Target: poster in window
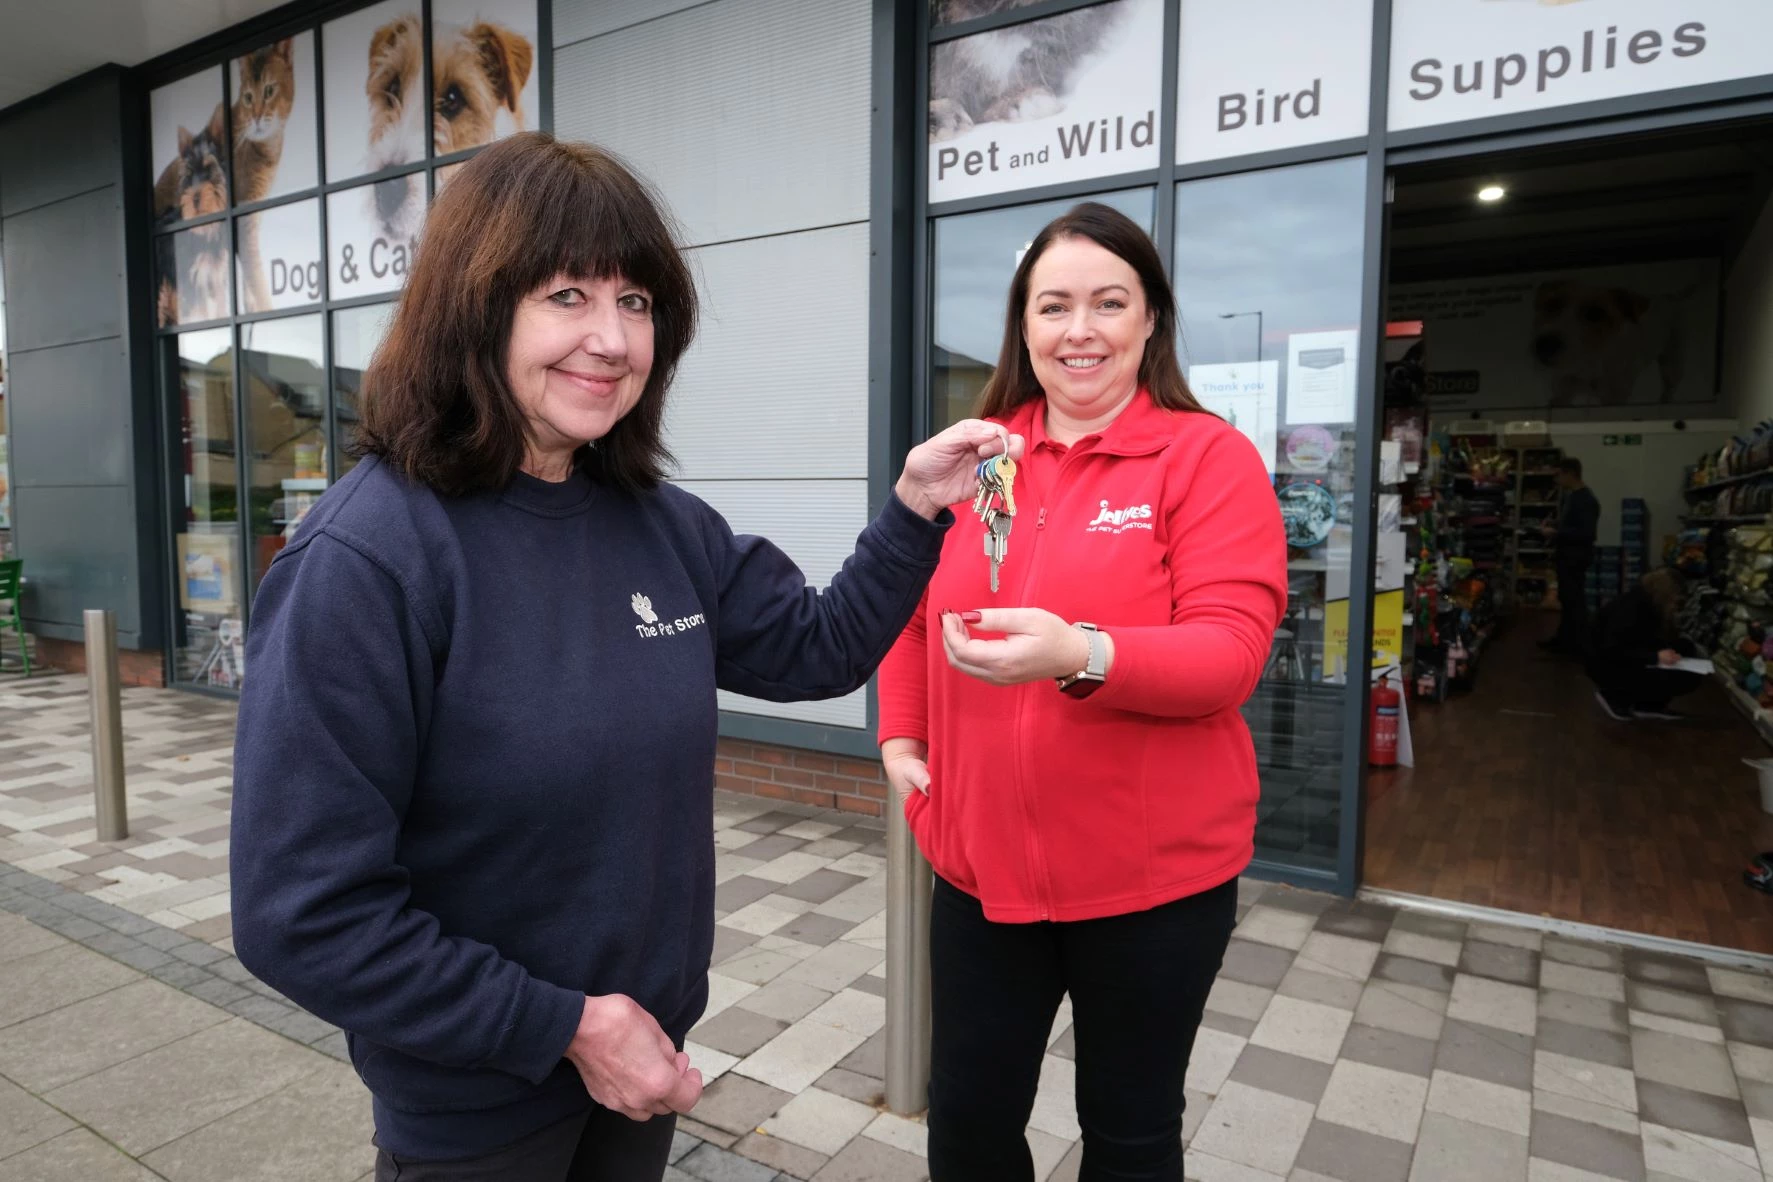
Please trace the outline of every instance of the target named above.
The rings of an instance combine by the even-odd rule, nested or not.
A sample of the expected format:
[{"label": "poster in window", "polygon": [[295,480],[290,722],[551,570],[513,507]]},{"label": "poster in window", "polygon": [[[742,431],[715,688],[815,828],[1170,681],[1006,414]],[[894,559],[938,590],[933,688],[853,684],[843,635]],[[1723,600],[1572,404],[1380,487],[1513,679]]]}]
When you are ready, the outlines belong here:
[{"label": "poster in window", "polygon": [[423,60],[422,22],[418,0],[389,0],[326,23],[321,30],[325,81],[326,179],[336,181],[424,159],[429,104],[422,92]]},{"label": "poster in window", "polygon": [[434,153],[441,156],[491,142],[514,132],[538,128],[540,115],[537,62],[538,12],[536,0],[432,0],[433,39]]},{"label": "poster in window", "polygon": [[931,24],[936,27],[968,21],[1037,3],[1040,0],[930,0]]},{"label": "poster in window", "polygon": [[232,312],[227,221],[223,219],[155,237],[155,312],[157,325],[164,328],[224,318]]},{"label": "poster in window", "polygon": [[297,307],[320,301],[322,290],[322,269],[317,200],[306,200],[273,207],[238,219],[237,274],[243,311],[248,314]]},{"label": "poster in window", "polygon": [[1157,111],[1161,96],[1163,0],[1115,0],[1102,4],[938,43],[931,49],[928,163],[930,201],[947,201],[1153,168],[1159,163]]},{"label": "poster in window", "polygon": [[156,225],[217,213],[228,207],[227,132],[219,66],[159,88],[150,94],[150,146],[153,177],[153,218]]},{"label": "poster in window", "polygon": [[230,615],[235,609],[235,577],[239,545],[237,535],[231,530],[226,533],[181,533],[177,538],[180,575],[180,602],[185,610]]},{"label": "poster in window", "polygon": [[306,32],[259,47],[232,60],[229,73],[229,94],[233,140],[232,150],[235,204],[244,205],[312,188],[318,181],[314,54],[314,34]]},{"label": "poster in window", "polygon": [[334,300],[397,291],[405,282],[415,256],[426,208],[425,177],[422,172],[403,175],[370,185],[332,193],[328,197],[329,294]]},{"label": "poster in window", "polygon": [[1187,379],[1190,388],[1202,405],[1238,429],[1258,451],[1270,476],[1276,472],[1277,426],[1279,398],[1279,360],[1269,359],[1260,361],[1192,365],[1189,369]]}]

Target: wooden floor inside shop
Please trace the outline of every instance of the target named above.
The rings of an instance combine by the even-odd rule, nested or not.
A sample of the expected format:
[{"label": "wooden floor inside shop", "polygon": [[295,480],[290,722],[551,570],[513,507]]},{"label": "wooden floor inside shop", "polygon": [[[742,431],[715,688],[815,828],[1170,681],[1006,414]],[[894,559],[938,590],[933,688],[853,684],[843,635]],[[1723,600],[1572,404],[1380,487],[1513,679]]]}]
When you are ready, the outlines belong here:
[{"label": "wooden floor inside shop", "polygon": [[1711,683],[1673,704],[1690,718],[1678,723],[1616,722],[1601,712],[1578,662],[1542,655],[1535,642],[1555,624],[1555,614],[1530,610],[1510,623],[1492,643],[1473,691],[1436,706],[1410,702],[1416,766],[1369,775],[1364,883],[1369,886],[1773,955],[1773,897],[1745,887],[1740,876],[1754,852],[1773,850],[1773,817],[1761,812],[1755,774],[1740,759],[1773,755],[1718,685]]}]

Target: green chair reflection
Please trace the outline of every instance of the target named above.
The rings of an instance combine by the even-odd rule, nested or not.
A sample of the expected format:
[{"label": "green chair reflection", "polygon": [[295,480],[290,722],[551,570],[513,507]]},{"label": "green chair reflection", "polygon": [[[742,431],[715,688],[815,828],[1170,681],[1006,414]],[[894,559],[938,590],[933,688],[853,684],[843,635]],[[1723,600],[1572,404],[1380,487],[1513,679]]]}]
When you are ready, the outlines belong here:
[{"label": "green chair reflection", "polygon": [[[23,626],[20,598],[20,585],[22,581],[22,559],[0,560],[0,632],[10,629],[17,637],[21,654],[23,675],[28,678],[31,673],[29,642]],[[0,671],[11,672],[17,669],[0,666]]]}]

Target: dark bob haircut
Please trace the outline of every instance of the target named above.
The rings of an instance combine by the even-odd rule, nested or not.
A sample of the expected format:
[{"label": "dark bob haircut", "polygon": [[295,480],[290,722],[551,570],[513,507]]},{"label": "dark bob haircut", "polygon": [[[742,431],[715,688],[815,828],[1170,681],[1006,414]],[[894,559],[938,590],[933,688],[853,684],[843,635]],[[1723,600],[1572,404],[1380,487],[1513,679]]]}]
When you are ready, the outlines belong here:
[{"label": "dark bob haircut", "polygon": [[523,298],[558,275],[587,279],[621,278],[643,287],[652,297],[655,361],[638,402],[607,434],[575,458],[594,479],[634,491],[660,481],[672,459],[663,441],[664,402],[677,364],[693,338],[697,311],[695,285],[659,204],[647,187],[616,157],[592,146],[559,141],[541,132],[512,135],[483,150],[457,171],[431,208],[415,264],[386,337],[365,373],[359,453],[379,455],[410,479],[450,496],[504,488],[521,468],[529,436],[526,418],[508,385],[508,352],[515,311]]},{"label": "dark bob haircut", "polygon": [[1026,402],[1045,396],[1034,372],[1024,337],[1024,318],[1033,266],[1054,242],[1077,237],[1091,241],[1128,263],[1138,275],[1155,328],[1146,343],[1138,374],[1140,386],[1148,390],[1155,404],[1173,411],[1205,412],[1187,385],[1178,362],[1176,348],[1178,318],[1174,296],[1155,247],[1147,233],[1125,215],[1102,203],[1084,202],[1048,224],[1032,241],[1016,270],[1009,290],[1002,346],[997,366],[981,394],[978,418],[1004,418]]}]

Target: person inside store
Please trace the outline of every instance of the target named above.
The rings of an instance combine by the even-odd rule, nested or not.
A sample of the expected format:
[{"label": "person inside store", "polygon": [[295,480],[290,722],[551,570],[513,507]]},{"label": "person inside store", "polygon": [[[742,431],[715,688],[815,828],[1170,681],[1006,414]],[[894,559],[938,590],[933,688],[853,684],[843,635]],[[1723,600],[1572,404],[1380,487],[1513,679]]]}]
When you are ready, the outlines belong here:
[{"label": "person inside store", "polygon": [[1698,648],[1681,634],[1678,618],[1685,587],[1681,574],[1670,566],[1647,573],[1634,587],[1602,606],[1596,617],[1586,669],[1596,688],[1596,703],[1617,721],[1678,719],[1683,717],[1669,708],[1672,700],[1698,688],[1706,680],[1701,673],[1677,668],[1682,659],[1701,656]]},{"label": "person inside store", "polygon": [[932,1046],[928,1145],[931,1182],[1030,1182],[1035,1172],[1025,1132],[1059,1001],[1069,993],[1075,1022],[1077,1117],[1082,1130],[1081,1179],[1182,1181],[1183,1080],[1203,1009],[1235,922],[1236,878],[1251,859],[1259,786],[1253,740],[1238,710],[1255,689],[1287,601],[1286,542],[1277,502],[1262,457],[1244,436],[1195,402],[1178,365],[1176,303],[1152,240],[1131,219],[1101,204],[1084,203],[1046,226],[1030,244],[1009,286],[1002,351],[978,413],[1029,441],[1012,484],[1016,512],[995,595],[975,518],[949,534],[930,591],[880,671],[880,737],[884,765],[917,842],[936,870],[931,924]]},{"label": "person inside store", "polygon": [[1561,496],[1555,524],[1548,523],[1543,530],[1553,543],[1560,615],[1557,633],[1540,643],[1541,649],[1580,656],[1588,650],[1589,626],[1587,607],[1587,572],[1592,565],[1601,509],[1595,494],[1584,484],[1581,460],[1566,456],[1558,462],[1557,483]]},{"label": "person inside store", "polygon": [[704,1081],[681,1047],[706,1006],[714,914],[713,778],[718,688],[778,701],[834,697],[862,687],[907,620],[937,563],[951,504],[971,495],[980,459],[1022,444],[978,420],[963,421],[911,450],[891,496],[823,593],[769,541],[736,535],[715,509],[664,481],[666,395],[697,318],[695,283],[655,198],[617,159],[595,148],[526,132],[477,154],[437,197],[408,287],[364,380],[360,464],[322,498],[268,570],[255,602],[239,720],[232,821],[232,914],[237,956],[260,980],[345,1031],[352,1060],[372,1095],[379,1179],[655,1182],[664,1175],[676,1115],[693,1109]]}]

